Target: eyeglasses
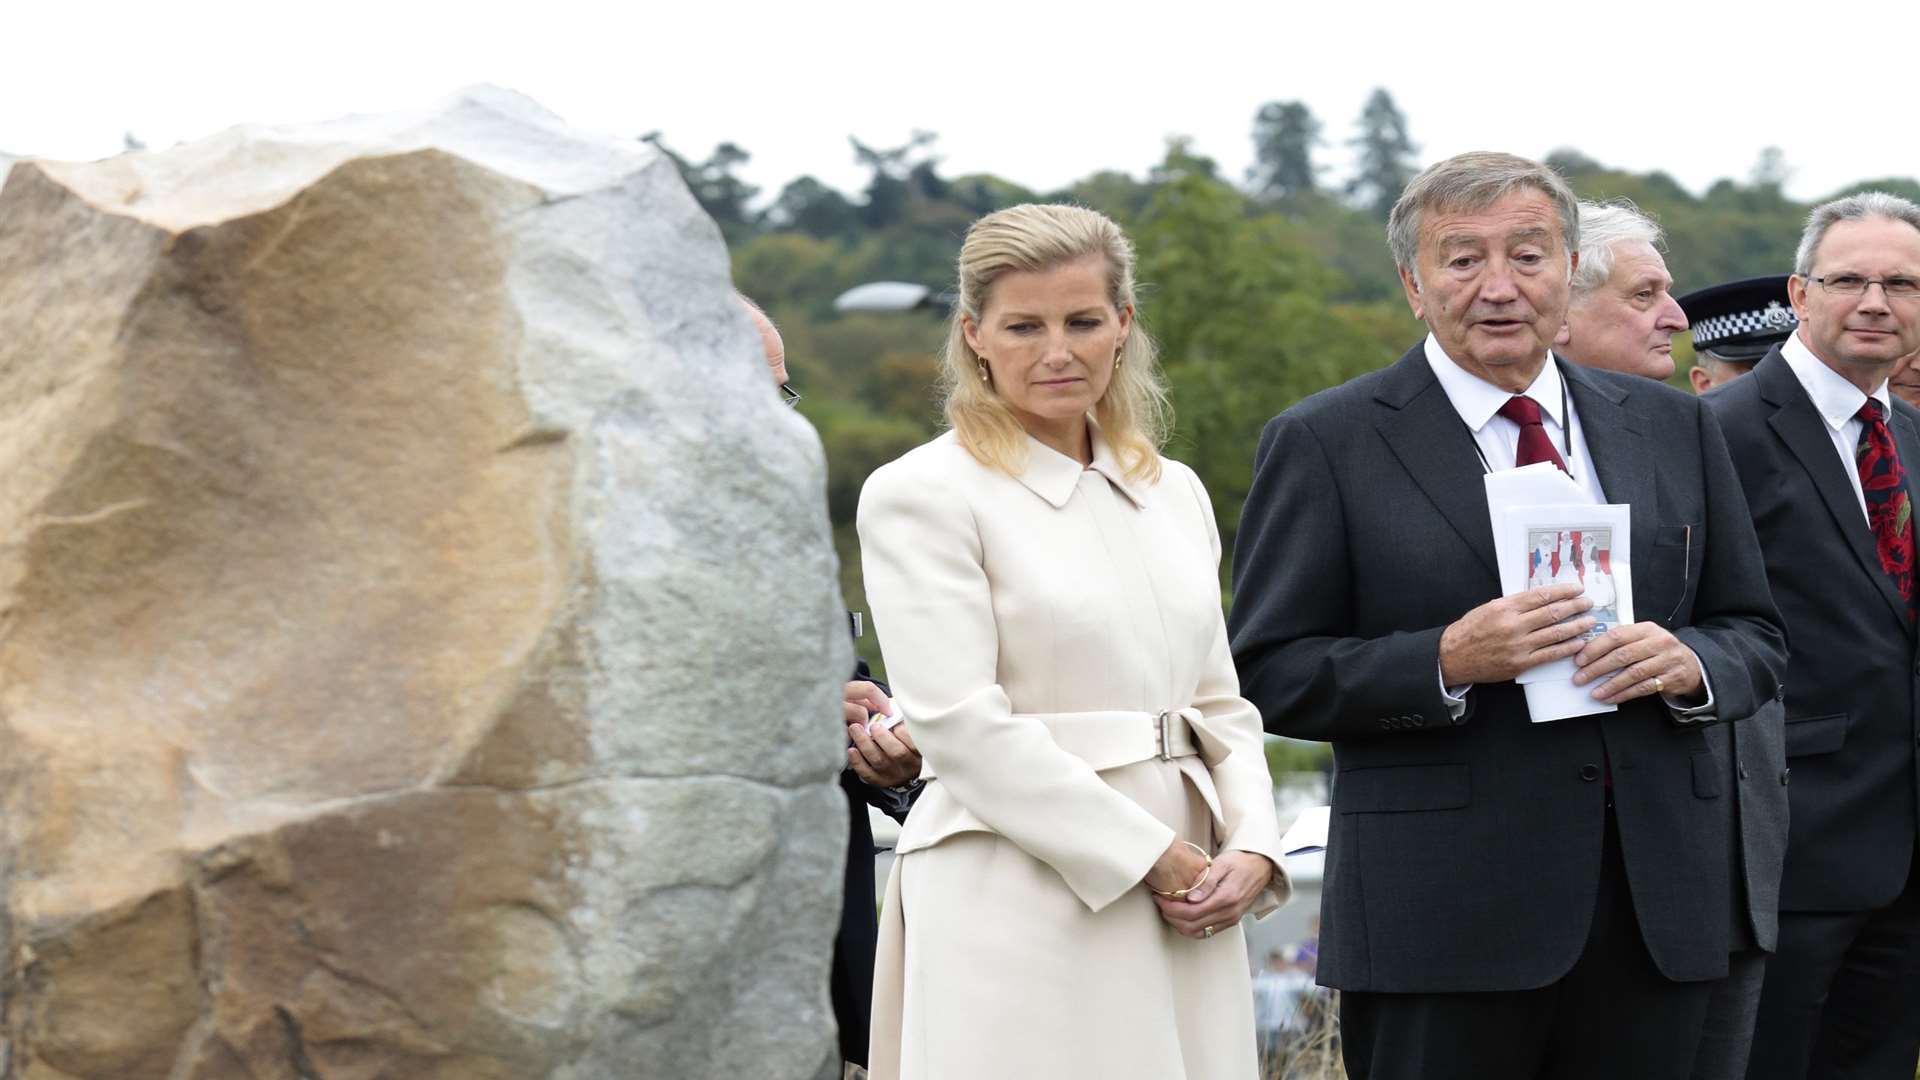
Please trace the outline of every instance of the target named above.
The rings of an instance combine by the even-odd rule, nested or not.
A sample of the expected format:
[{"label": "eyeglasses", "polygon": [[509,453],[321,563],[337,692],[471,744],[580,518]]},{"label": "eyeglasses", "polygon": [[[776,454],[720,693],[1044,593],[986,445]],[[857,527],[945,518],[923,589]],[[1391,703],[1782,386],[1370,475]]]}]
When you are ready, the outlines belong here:
[{"label": "eyeglasses", "polygon": [[778,387],[782,403],[791,408],[796,406],[802,399],[802,395],[789,384],[783,383]]},{"label": "eyeglasses", "polygon": [[1869,278],[1855,274],[1838,274],[1814,278],[1809,279],[1821,284],[1829,293],[1850,296],[1863,294],[1871,285],[1879,284],[1888,298],[1907,299],[1920,297],[1920,278],[1905,276],[1895,276],[1884,278]]}]

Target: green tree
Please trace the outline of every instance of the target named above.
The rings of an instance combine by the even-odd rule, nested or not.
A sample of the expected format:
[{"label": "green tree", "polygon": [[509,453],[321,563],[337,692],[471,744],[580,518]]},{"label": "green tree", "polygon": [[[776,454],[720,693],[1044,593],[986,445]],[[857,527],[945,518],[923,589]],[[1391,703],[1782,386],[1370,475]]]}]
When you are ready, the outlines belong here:
[{"label": "green tree", "polygon": [[1410,137],[1406,120],[1385,88],[1376,88],[1365,103],[1358,125],[1358,134],[1349,142],[1358,151],[1357,171],[1346,187],[1346,194],[1384,220],[1402,191],[1419,171],[1414,158],[1417,148]]},{"label": "green tree", "polygon": [[1155,174],[1168,176],[1132,229],[1139,252],[1143,324],[1161,344],[1177,422],[1169,454],[1193,466],[1210,490],[1226,550],[1225,573],[1251,473],[1252,454],[1265,421],[1301,397],[1384,363],[1416,338],[1407,316],[1392,317],[1390,307],[1349,310],[1327,300],[1343,283],[1326,267],[1299,227],[1281,214],[1257,211],[1239,191],[1193,163],[1188,147],[1175,141]]},{"label": "green tree", "polygon": [[[873,147],[849,135],[856,162],[870,171],[871,177],[865,193],[866,201],[861,210],[862,223],[869,229],[883,229],[904,219],[909,202],[918,194],[924,195],[924,189],[933,174],[929,162],[910,160],[925,151],[938,137],[935,133],[916,129],[905,144],[889,148]],[[910,185],[910,176],[917,182]]]},{"label": "green tree", "polygon": [[981,173],[958,177],[946,186],[946,199],[977,217],[1011,206],[1037,201],[1035,193],[1026,187],[992,174]]},{"label": "green tree", "polygon": [[1321,141],[1322,126],[1303,102],[1269,102],[1261,107],[1255,118],[1253,134],[1256,161],[1249,171],[1249,180],[1256,194],[1278,199],[1289,199],[1313,193],[1317,188],[1318,169],[1313,162],[1313,150]]},{"label": "green tree", "polygon": [[858,281],[851,280],[846,251],[839,243],[798,232],[766,232],[733,247],[732,266],[736,287],[765,307],[802,311],[808,319],[831,318],[834,297]]},{"label": "green tree", "polygon": [[796,178],[785,185],[763,215],[763,222],[774,229],[792,230],[823,240],[855,237],[860,229],[860,212],[842,193],[809,175]]},{"label": "green tree", "polygon": [[729,243],[737,243],[752,235],[756,224],[748,206],[759,190],[736,175],[735,171],[752,159],[749,153],[732,142],[721,142],[704,162],[694,163],[666,145],[659,131],[644,135],[640,138],[662,152],[673,162],[697,201],[719,226]]},{"label": "green tree", "polygon": [[1216,160],[1195,152],[1192,137],[1183,135],[1173,135],[1166,139],[1167,150],[1161,162],[1155,165],[1149,172],[1149,184],[1161,190],[1184,179],[1197,177],[1211,182],[1220,182],[1219,169]]},{"label": "green tree", "polygon": [[1787,165],[1784,153],[1779,146],[1769,146],[1761,150],[1750,172],[1749,181],[1753,188],[1776,195],[1781,194],[1787,181],[1791,179],[1793,170]]},{"label": "green tree", "polygon": [[1043,200],[1053,202],[1067,202],[1097,210],[1123,223],[1135,219],[1153,197],[1153,185],[1118,170],[1101,170],[1081,179],[1065,189],[1045,195]]}]

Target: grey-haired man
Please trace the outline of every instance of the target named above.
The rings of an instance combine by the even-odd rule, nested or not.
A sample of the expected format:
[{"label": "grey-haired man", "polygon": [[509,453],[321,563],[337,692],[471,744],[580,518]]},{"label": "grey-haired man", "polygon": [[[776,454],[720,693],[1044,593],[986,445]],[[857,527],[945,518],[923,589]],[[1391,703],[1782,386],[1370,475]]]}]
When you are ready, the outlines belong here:
[{"label": "grey-haired man", "polygon": [[1799,329],[1758,363],[1753,374],[1705,396],[1726,431],[1758,532],[1768,577],[1794,646],[1784,680],[1791,826],[1780,899],[1778,948],[1767,967],[1747,1076],[1756,1080],[1846,1077],[1861,1080],[1912,1080],[1920,1053],[1920,695],[1920,654],[1916,654],[1912,472],[1920,467],[1920,412],[1889,394],[1886,380],[1898,361],[1920,347],[1920,205],[1872,191],[1820,205],[1809,215],[1788,289]]}]

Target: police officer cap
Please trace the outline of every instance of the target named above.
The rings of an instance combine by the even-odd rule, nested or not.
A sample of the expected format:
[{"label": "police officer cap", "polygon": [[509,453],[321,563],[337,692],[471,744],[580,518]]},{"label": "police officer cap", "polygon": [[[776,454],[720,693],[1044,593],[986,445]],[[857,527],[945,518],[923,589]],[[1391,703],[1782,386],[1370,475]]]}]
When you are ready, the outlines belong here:
[{"label": "police officer cap", "polygon": [[1785,340],[1795,329],[1798,321],[1787,298],[1787,275],[1775,275],[1730,282],[1701,289],[1677,299],[1690,324],[1690,335],[1695,351],[1709,353],[1719,359],[1748,363],[1761,359],[1773,345]]}]

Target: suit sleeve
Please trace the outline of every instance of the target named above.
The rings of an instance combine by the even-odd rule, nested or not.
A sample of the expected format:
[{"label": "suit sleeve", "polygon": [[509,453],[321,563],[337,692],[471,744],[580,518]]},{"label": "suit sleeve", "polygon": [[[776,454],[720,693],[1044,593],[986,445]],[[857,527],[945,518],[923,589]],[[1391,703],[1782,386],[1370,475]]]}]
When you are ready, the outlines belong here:
[{"label": "suit sleeve", "polygon": [[[1225,818],[1226,834],[1220,847],[1265,855],[1279,868],[1282,859],[1280,830],[1272,796],[1272,781],[1265,754],[1264,735],[1258,710],[1240,692],[1223,617],[1217,620],[1193,704],[1201,712],[1209,732],[1231,747],[1231,754],[1210,770]],[[1198,476],[1183,468],[1199,509],[1211,544],[1216,572],[1222,550],[1211,503]]]},{"label": "suit sleeve", "polygon": [[993,830],[1055,870],[1088,908],[1097,911],[1139,884],[1175,837],[1173,830],[1099,778],[1086,762],[1060,749],[1038,719],[1013,715],[1009,698],[997,681],[999,643],[979,533],[969,504],[942,476],[919,475],[898,462],[874,473],[863,489],[857,520],[866,590],[889,673],[922,755],[957,801]]},{"label": "suit sleeve", "polygon": [[1764,702],[1774,697],[1786,665],[1787,645],[1784,623],[1773,600],[1751,514],[1722,431],[1712,409],[1696,401],[1706,504],[1705,552],[1689,625],[1674,629],[1674,635],[1696,653],[1713,685],[1714,719],[1735,720],[1752,716]]},{"label": "suit sleeve", "polygon": [[1354,537],[1348,534],[1339,479],[1319,439],[1303,420],[1286,413],[1268,423],[1257,451],[1252,484],[1244,508],[1233,570],[1235,596],[1228,628],[1244,694],[1256,704],[1270,733],[1321,741],[1383,737],[1404,738],[1472,719],[1474,694],[1460,717],[1453,718],[1439,681],[1439,641],[1445,626],[1368,638],[1353,636]]}]

